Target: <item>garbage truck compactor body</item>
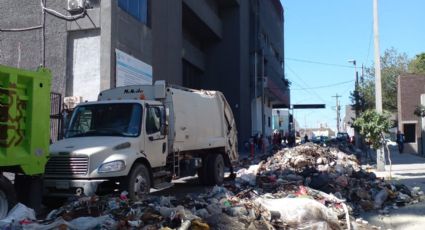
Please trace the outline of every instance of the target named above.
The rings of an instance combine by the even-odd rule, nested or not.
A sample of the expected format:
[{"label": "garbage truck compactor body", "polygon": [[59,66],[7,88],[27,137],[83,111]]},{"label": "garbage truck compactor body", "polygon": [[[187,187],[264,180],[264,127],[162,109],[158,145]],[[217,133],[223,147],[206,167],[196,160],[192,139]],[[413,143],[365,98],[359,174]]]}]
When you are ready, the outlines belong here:
[{"label": "garbage truck compactor body", "polygon": [[37,210],[41,205],[42,183],[42,177],[48,157],[50,128],[50,98],[51,74],[47,69],[41,68],[37,71],[29,71],[0,65],[0,219],[6,216],[9,209],[11,209],[17,201],[21,202]]},{"label": "garbage truck compactor body", "polygon": [[99,94],[98,101],[79,104],[74,110],[64,139],[51,145],[50,150],[51,157],[47,164],[44,182],[44,195],[50,197],[80,194],[90,195],[119,190],[126,190],[131,199],[138,199],[152,188],[158,189],[170,186],[171,179],[197,174],[201,183],[207,185],[219,184],[223,182],[225,167],[233,171],[232,162],[238,159],[236,126],[231,109],[222,93],[215,91],[193,90],[175,86],[167,86],[164,81],[156,81],[154,85],[138,85],[119,87],[103,91]]}]

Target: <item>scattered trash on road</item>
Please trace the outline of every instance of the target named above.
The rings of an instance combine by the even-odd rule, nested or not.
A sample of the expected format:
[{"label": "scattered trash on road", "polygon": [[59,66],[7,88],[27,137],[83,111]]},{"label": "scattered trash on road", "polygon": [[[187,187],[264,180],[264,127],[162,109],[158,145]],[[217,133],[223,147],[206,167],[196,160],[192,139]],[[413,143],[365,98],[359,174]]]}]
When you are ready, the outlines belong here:
[{"label": "scattered trash on road", "polygon": [[347,154],[335,148],[323,147],[312,144],[306,144],[294,148],[282,150],[252,166],[249,160],[242,160],[235,180],[213,188],[207,193],[186,195],[183,199],[163,196],[148,196],[142,201],[134,202],[128,199],[126,191],[116,195],[85,197],[79,197],[50,212],[44,220],[36,220],[34,211],[20,204],[10,211],[6,219],[0,221],[0,228],[37,229],[159,229],[199,230],[222,229],[379,229],[364,220],[355,217],[361,211],[377,210],[384,215],[391,209],[425,200],[424,194],[417,186],[411,190],[403,184],[390,183],[362,169],[354,155]]}]

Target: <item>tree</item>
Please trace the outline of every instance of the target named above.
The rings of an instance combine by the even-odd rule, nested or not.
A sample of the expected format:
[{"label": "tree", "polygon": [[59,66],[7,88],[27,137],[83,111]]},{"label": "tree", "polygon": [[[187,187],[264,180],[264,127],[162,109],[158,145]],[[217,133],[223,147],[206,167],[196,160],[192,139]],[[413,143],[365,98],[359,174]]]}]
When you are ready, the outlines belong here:
[{"label": "tree", "polygon": [[384,143],[385,138],[384,134],[389,132],[389,130],[393,125],[390,119],[389,113],[385,112],[382,114],[377,113],[373,108],[362,113],[361,116],[354,120],[353,126],[355,127],[366,140],[370,144],[373,149],[377,150],[384,144],[387,148],[388,157],[390,165],[390,180],[391,176],[392,165],[390,152],[388,146]]},{"label": "tree", "polygon": [[[397,109],[397,77],[402,74],[408,72],[408,68],[410,61],[406,53],[399,53],[395,48],[391,48],[386,50],[381,58],[381,74],[382,96],[383,109],[394,113]],[[360,103],[361,108],[365,110],[375,108],[375,70],[373,66],[369,66],[371,67],[366,67],[364,79],[360,81],[359,87],[359,91]],[[353,93],[351,97],[354,105],[355,99]]]},{"label": "tree", "polygon": [[370,143],[373,149],[378,149],[382,145],[384,138],[384,134],[389,132],[389,129],[393,126],[389,115],[387,111],[383,114],[378,114],[375,110],[371,109],[362,113],[359,118],[355,119],[352,125],[359,130],[360,134],[362,134],[368,143]]},{"label": "tree", "polygon": [[417,55],[416,56],[410,63],[408,67],[409,67],[409,72],[416,74],[418,74],[425,75],[425,52],[424,52]]}]

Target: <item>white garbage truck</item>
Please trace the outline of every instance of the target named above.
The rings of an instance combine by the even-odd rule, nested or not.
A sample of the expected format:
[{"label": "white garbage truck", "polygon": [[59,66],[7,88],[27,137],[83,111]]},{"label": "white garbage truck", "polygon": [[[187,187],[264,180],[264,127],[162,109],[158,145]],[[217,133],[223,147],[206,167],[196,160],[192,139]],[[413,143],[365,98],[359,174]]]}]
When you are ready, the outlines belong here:
[{"label": "white garbage truck", "polygon": [[97,101],[81,103],[74,109],[67,128],[65,139],[50,145],[50,157],[45,168],[43,196],[50,198],[82,194],[89,195],[127,190],[129,198],[137,200],[154,188],[158,189],[170,186],[171,179],[198,174],[200,183],[207,185],[222,184],[226,167],[233,174],[232,163],[238,159],[236,125],[231,108],[222,93],[218,91],[194,90],[181,87],[168,85],[163,81],[157,81],[152,85],[136,85],[113,88],[100,93]]}]

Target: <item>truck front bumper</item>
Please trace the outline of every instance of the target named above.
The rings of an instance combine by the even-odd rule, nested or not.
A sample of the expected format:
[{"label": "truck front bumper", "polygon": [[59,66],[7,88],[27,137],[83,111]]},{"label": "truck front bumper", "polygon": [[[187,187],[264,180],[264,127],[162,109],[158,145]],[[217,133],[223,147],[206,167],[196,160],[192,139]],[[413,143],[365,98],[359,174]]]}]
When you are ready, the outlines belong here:
[{"label": "truck front bumper", "polygon": [[45,178],[43,182],[44,183],[43,188],[43,196],[52,197],[68,197],[68,196],[84,194],[88,196],[91,196],[95,194],[99,185],[100,184],[109,180],[103,179],[86,180],[78,179],[73,180],[55,179]]}]

